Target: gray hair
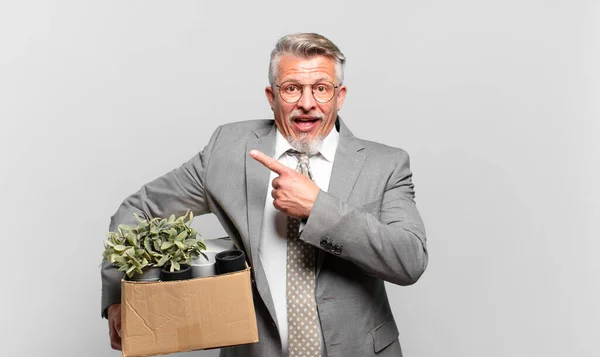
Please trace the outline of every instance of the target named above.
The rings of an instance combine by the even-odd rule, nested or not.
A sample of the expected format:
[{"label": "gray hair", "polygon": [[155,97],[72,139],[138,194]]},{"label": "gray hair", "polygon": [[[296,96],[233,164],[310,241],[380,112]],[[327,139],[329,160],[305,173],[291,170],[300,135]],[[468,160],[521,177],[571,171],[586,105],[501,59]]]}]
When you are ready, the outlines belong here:
[{"label": "gray hair", "polygon": [[323,56],[331,58],[335,61],[336,76],[339,84],[343,84],[344,74],[345,57],[335,44],[323,36],[315,33],[299,33],[284,36],[278,40],[270,56],[269,73],[269,81],[271,85],[274,85],[277,73],[280,56],[286,54],[306,58],[317,56]]}]

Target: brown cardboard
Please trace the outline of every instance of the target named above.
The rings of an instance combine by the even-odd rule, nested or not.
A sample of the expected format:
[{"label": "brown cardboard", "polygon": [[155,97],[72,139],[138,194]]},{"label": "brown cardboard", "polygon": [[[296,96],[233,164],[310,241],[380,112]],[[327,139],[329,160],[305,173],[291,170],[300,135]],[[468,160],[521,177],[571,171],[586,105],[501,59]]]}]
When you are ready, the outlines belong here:
[{"label": "brown cardboard", "polygon": [[125,357],[156,355],[258,342],[258,334],[250,278],[250,268],[243,271],[182,281],[158,282],[144,282],[122,281],[122,352]]}]

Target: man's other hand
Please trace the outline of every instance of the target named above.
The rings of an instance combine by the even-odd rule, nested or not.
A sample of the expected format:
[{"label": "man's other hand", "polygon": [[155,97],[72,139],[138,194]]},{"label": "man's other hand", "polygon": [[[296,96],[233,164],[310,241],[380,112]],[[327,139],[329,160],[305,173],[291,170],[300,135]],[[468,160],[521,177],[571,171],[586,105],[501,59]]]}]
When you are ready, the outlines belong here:
[{"label": "man's other hand", "polygon": [[109,332],[111,347],[116,350],[122,350],[121,343],[121,304],[113,304],[108,307],[108,316]]},{"label": "man's other hand", "polygon": [[274,200],[273,204],[275,208],[289,216],[297,217],[303,219],[309,216],[320,189],[314,182],[307,177],[296,171],[291,169],[261,152],[256,150],[250,150],[250,156],[278,175],[272,182],[273,189],[271,193]]}]

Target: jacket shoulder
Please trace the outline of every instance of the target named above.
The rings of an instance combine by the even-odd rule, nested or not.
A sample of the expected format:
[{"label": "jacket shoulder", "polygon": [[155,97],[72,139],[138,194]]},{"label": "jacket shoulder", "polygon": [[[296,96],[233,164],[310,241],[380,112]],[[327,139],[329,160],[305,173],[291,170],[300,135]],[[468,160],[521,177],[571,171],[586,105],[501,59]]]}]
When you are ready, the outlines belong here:
[{"label": "jacket shoulder", "polygon": [[235,122],[228,123],[221,126],[219,130],[229,133],[238,133],[261,132],[265,130],[269,130],[273,127],[274,123],[274,119],[257,119],[253,120],[250,120]]},{"label": "jacket shoulder", "polygon": [[381,143],[362,139],[356,138],[364,146],[366,153],[376,154],[380,157],[401,157],[408,156],[408,154],[403,148],[395,147]]}]

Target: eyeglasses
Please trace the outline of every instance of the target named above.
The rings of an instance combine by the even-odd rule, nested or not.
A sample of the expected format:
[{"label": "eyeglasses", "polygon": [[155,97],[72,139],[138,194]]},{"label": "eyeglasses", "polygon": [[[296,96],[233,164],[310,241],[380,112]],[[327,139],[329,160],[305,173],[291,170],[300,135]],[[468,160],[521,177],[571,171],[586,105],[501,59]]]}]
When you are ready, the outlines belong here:
[{"label": "eyeglasses", "polygon": [[275,86],[278,86],[281,98],[288,103],[295,103],[300,100],[303,94],[303,90],[305,86],[311,87],[312,94],[315,100],[320,103],[327,103],[335,96],[335,90],[339,87],[328,81],[321,81],[314,84],[302,84],[292,81],[287,81]]}]

